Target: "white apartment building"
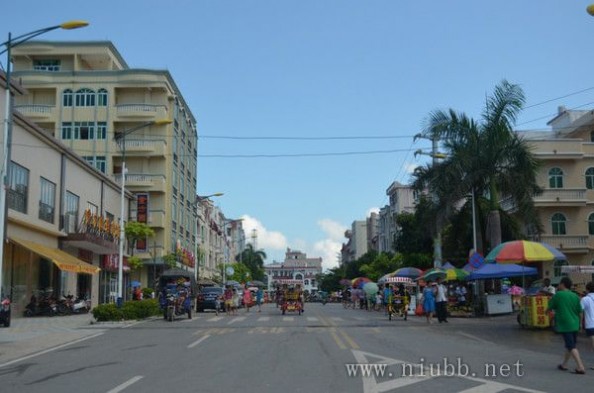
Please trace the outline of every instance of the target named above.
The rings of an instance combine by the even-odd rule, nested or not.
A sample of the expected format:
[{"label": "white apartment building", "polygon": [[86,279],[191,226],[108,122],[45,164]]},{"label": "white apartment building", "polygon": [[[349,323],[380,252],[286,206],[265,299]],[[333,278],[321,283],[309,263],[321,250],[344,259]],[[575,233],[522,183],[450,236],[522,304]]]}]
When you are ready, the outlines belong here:
[{"label": "white apartment building", "polygon": [[297,283],[301,285],[302,289],[308,293],[312,294],[318,291],[317,275],[322,273],[322,258],[308,258],[306,254],[300,251],[287,248],[284,261],[280,262],[275,261],[271,264],[264,265],[265,274],[265,278],[268,290],[273,290],[277,286],[286,283]]}]

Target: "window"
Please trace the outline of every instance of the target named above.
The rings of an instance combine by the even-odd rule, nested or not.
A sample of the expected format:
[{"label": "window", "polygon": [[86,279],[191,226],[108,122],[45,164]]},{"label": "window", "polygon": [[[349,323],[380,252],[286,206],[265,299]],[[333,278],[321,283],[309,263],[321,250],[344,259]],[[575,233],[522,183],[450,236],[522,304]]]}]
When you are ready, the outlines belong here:
[{"label": "window", "polygon": [[565,260],[555,260],[554,263],[553,267],[553,271],[554,277],[567,276],[567,273],[562,273],[562,266],[564,266],[568,265],[568,262]]},{"label": "window", "polygon": [[90,107],[95,106],[95,93],[93,90],[86,88],[82,88],[77,91],[75,97],[75,102],[76,106],[81,107]]},{"label": "window", "polygon": [[87,202],[87,208],[93,216],[94,215],[98,215],[98,206],[90,202]]},{"label": "window", "polygon": [[592,168],[588,168],[585,173],[586,187],[588,189],[594,189],[594,168],[590,167]]},{"label": "window", "polygon": [[42,177],[40,179],[40,194],[39,215],[39,219],[54,224],[55,202],[55,196],[56,184]]},{"label": "window", "polygon": [[104,140],[106,139],[107,131],[107,123],[105,122],[98,122],[96,128],[97,132],[96,133],[96,139],[99,140]]},{"label": "window", "polygon": [[73,139],[86,140],[90,140],[94,139],[94,132],[95,126],[94,122],[75,122]]},{"label": "window", "polygon": [[70,122],[64,122],[62,123],[62,127],[61,138],[64,140],[68,140],[72,139],[72,123]]},{"label": "window", "polygon": [[549,187],[552,188],[563,188],[563,171],[559,168],[553,168],[549,170]]},{"label": "window", "polygon": [[78,196],[66,190],[65,200],[64,229],[67,233],[73,233],[77,232],[78,222],[79,200]]},{"label": "window", "polygon": [[594,213],[591,213],[588,218],[588,232],[590,235],[594,235]]},{"label": "window", "polygon": [[98,100],[98,106],[107,106],[108,100],[108,95],[107,90],[102,88],[103,89],[99,89],[97,94]]},{"label": "window", "polygon": [[103,173],[106,173],[106,157],[104,156],[82,156],[83,159],[92,166],[99,171]]},{"label": "window", "polygon": [[590,142],[594,142],[594,131],[591,131],[590,134]]},{"label": "window", "polygon": [[177,153],[178,146],[177,148],[177,136],[178,135],[174,134],[172,142],[172,152],[174,161],[177,162],[178,158]]},{"label": "window", "polygon": [[172,216],[172,221],[174,224],[177,223],[178,219],[178,215],[177,200],[176,198],[172,198],[172,210],[171,208]]},{"label": "window", "polygon": [[22,213],[27,213],[27,202],[29,174],[29,170],[13,162],[12,162],[8,172],[9,180],[9,186],[7,192],[7,199],[8,207]]},{"label": "window", "polygon": [[74,124],[70,122],[63,122],[61,136],[63,140],[95,140],[93,139],[101,140],[105,140],[107,136],[107,122],[96,122],[84,121],[82,122],[74,122]]},{"label": "window", "polygon": [[60,71],[60,60],[51,59],[48,59],[44,60],[34,60],[33,63],[33,69],[39,71]]},{"label": "window", "polygon": [[559,213],[555,213],[551,218],[552,230],[553,235],[566,235],[566,218],[563,214]]},{"label": "window", "polygon": [[73,105],[73,93],[71,89],[65,89],[63,93],[63,103],[62,103],[64,107],[72,107]]}]

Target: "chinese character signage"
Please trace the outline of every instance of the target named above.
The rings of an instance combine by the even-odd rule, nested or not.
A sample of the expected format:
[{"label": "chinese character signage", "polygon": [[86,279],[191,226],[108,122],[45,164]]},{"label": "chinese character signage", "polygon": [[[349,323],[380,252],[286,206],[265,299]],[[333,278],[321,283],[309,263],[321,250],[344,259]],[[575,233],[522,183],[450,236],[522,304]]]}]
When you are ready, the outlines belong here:
[{"label": "chinese character signage", "polygon": [[[136,194],[137,200],[137,222],[146,224],[148,221],[148,208],[149,198],[148,194]],[[138,239],[136,243],[136,249],[142,251],[146,251],[147,247],[147,243],[146,239]]]}]

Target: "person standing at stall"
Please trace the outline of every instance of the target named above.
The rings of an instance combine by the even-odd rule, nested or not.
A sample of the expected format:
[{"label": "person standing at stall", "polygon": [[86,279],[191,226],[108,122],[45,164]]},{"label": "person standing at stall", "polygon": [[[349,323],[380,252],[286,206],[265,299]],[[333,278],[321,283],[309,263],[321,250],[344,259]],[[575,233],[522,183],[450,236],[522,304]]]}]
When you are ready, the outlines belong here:
[{"label": "person standing at stall", "polygon": [[431,324],[433,315],[435,311],[435,296],[436,290],[435,283],[428,282],[422,293],[422,299],[423,309],[426,315],[427,323]]},{"label": "person standing at stall", "polygon": [[573,358],[577,366],[574,372],[576,374],[585,374],[585,369],[578,350],[576,346],[577,342],[577,335],[580,329],[582,309],[579,297],[571,291],[572,285],[572,280],[568,277],[562,277],[555,295],[549,300],[548,309],[554,311],[555,315],[555,325],[556,331],[562,335],[565,343],[566,350],[564,356],[563,362],[557,366],[558,369],[564,371],[568,370],[567,365],[570,358]]},{"label": "person standing at stall", "polygon": [[443,322],[448,323],[447,316],[447,289],[443,283],[441,278],[437,278],[436,283],[437,281],[436,298],[436,313],[439,323]]}]

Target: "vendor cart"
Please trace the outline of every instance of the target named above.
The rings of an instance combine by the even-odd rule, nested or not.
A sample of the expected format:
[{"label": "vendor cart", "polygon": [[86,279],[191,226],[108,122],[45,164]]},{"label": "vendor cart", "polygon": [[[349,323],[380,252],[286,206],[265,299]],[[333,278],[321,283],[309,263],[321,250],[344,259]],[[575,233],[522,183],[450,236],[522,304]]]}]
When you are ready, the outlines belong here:
[{"label": "vendor cart", "polygon": [[533,328],[548,328],[552,326],[552,314],[547,310],[548,306],[549,296],[543,295],[537,295],[535,296],[522,296],[520,302],[520,311],[517,318],[518,322],[522,327]]}]

